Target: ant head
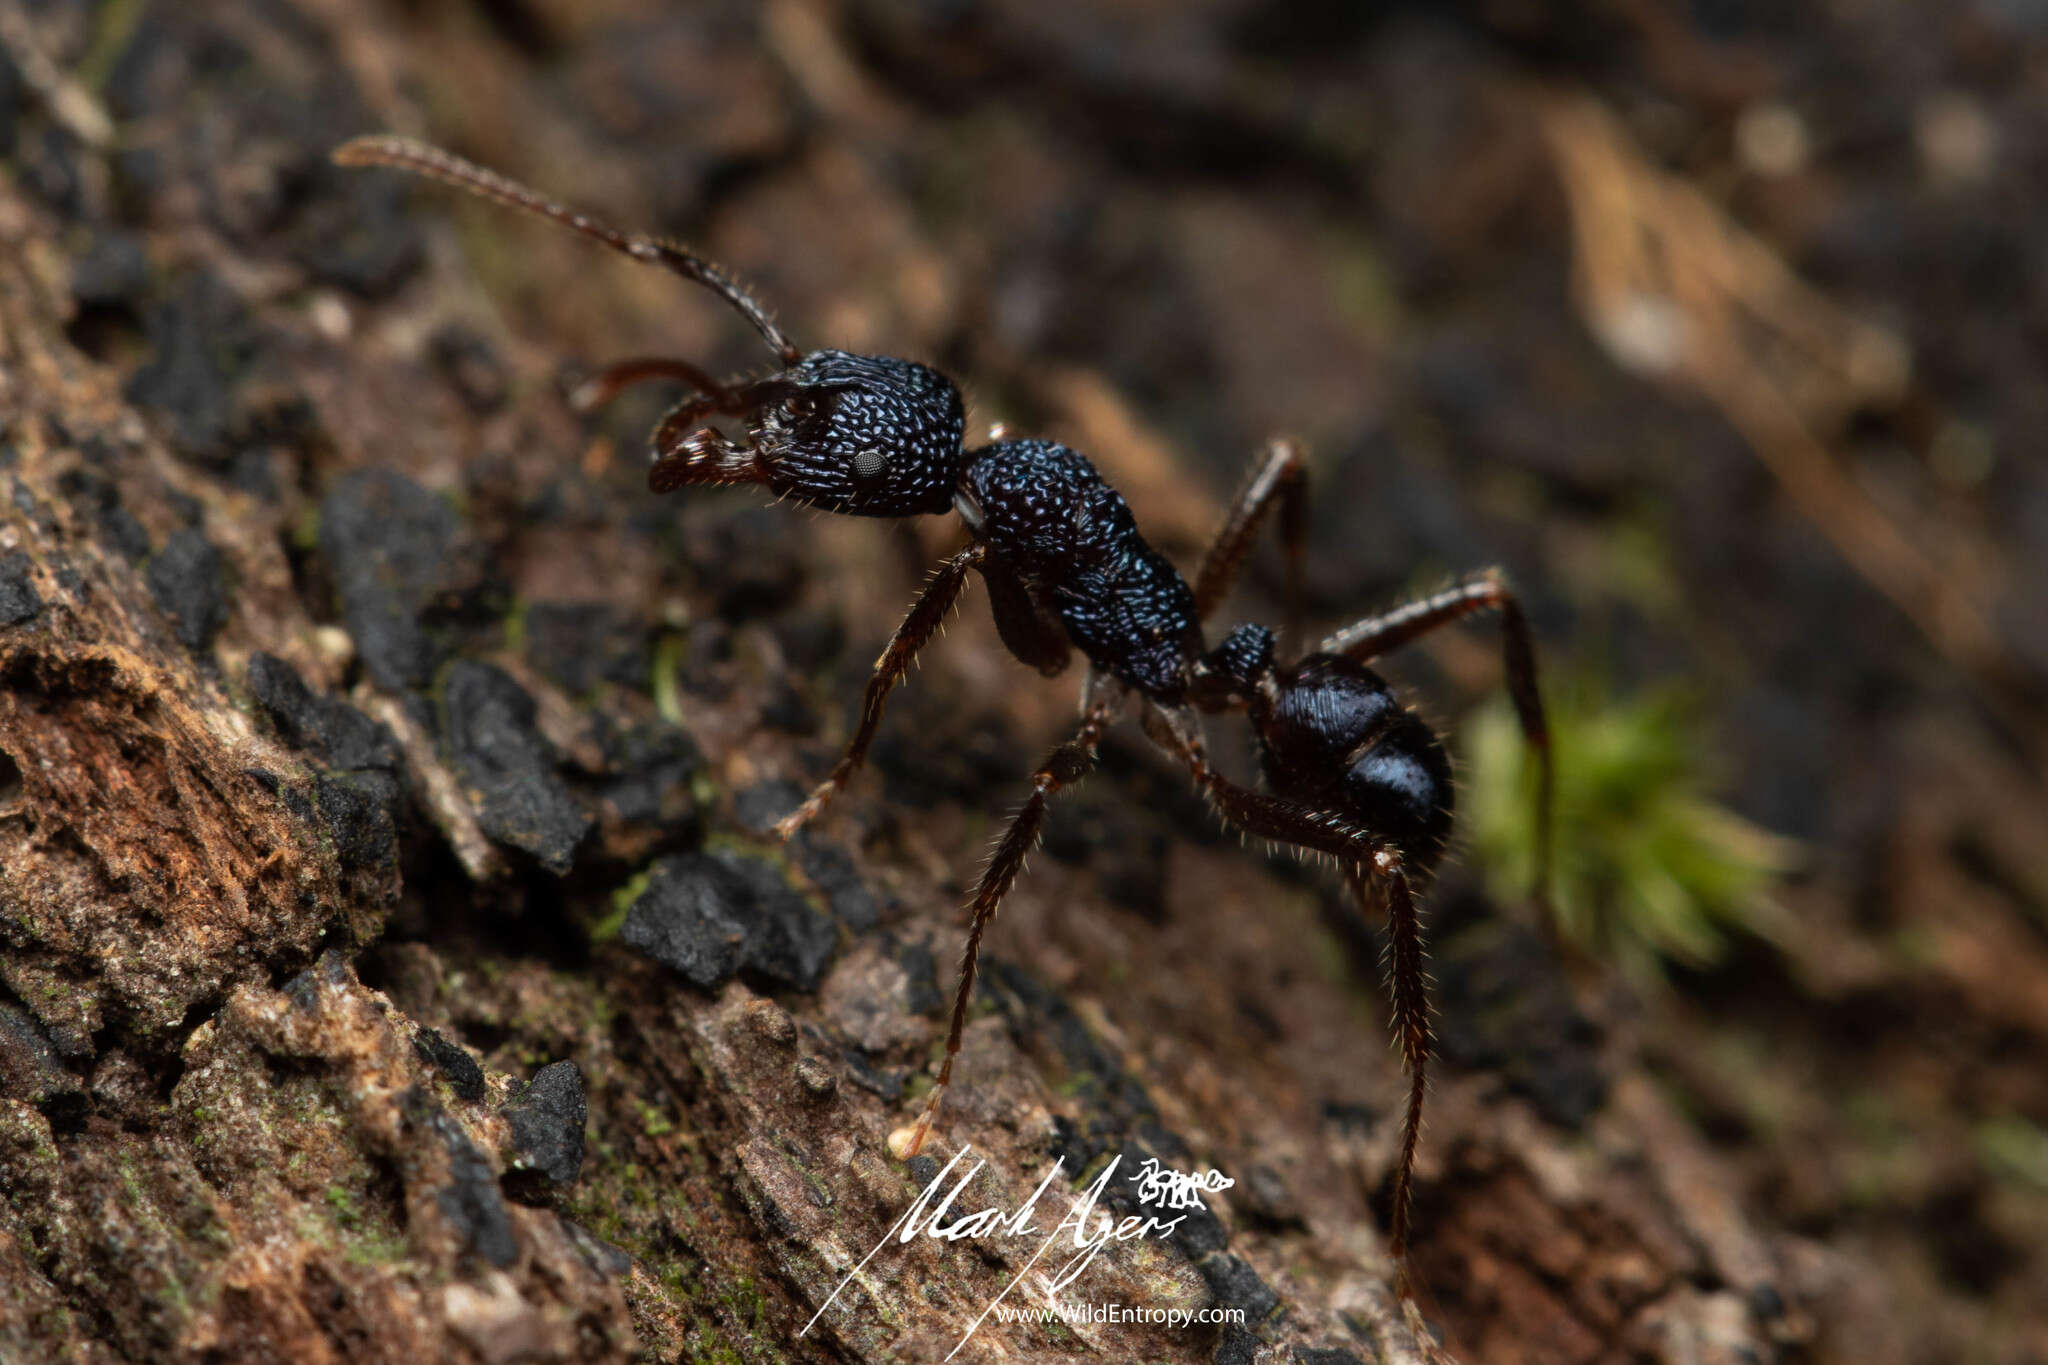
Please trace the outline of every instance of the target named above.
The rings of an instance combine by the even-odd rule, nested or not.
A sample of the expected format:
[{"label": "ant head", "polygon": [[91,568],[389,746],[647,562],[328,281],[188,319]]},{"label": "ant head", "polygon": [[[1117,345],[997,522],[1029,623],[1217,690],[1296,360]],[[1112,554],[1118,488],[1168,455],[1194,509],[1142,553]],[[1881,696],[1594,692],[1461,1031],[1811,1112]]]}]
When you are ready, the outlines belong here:
[{"label": "ant head", "polygon": [[808,354],[779,374],[741,391],[754,401],[746,416],[756,477],[776,493],[829,511],[874,516],[901,516],[942,513],[950,509],[961,466],[965,409],[955,384],[935,370],[906,360],[823,350]]},{"label": "ant head", "polygon": [[[480,197],[545,218],[645,264],[668,270],[717,294],[760,334],[782,366],[773,376],[746,385],[722,386],[683,362],[626,362],[595,382],[578,406],[601,400],[622,384],[657,375],[685,379],[699,394],[675,409],[657,432],[650,484],[657,493],[698,483],[766,485],[774,493],[832,511],[878,516],[942,513],[950,509],[962,459],[965,413],[958,389],[943,375],[910,361],[827,350],[803,353],[790,342],[759,302],[719,267],[678,244],[617,230],[445,150],[397,137],[379,136],[351,140],[332,154],[339,165],[391,167],[448,183]],[[699,423],[714,414],[741,419],[749,428],[746,442],[734,441]]]},{"label": "ant head", "polygon": [[1262,697],[1272,686],[1274,670],[1274,635],[1266,626],[1243,623],[1230,631],[1216,648],[1197,661],[1191,671],[1189,699],[1204,710],[1223,710]]}]

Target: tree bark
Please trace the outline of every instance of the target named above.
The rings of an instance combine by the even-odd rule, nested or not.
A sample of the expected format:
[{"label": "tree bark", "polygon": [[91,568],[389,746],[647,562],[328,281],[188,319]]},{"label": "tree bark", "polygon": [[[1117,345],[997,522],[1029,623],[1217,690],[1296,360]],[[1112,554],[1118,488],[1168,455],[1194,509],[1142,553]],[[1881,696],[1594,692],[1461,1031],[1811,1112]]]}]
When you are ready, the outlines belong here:
[{"label": "tree bark", "polygon": [[[319,170],[315,135],[270,163],[254,125],[286,80],[254,43],[259,95],[207,95],[230,145],[172,138],[135,229],[106,221],[118,157],[73,146],[84,188],[69,209],[0,182],[0,1053],[0,1356],[10,1360],[941,1360],[1028,1263],[1037,1238],[889,1243],[831,1298],[938,1169],[891,1159],[885,1138],[915,1115],[941,1039],[963,887],[1044,740],[1008,718],[1050,714],[977,620],[958,647],[971,659],[891,717],[899,745],[786,851],[764,833],[842,733],[850,678],[890,622],[849,617],[842,659],[789,603],[821,556],[796,513],[657,507],[547,393],[547,361],[444,320],[483,308],[432,219],[460,212]],[[1055,821],[1095,844],[1036,861],[1000,922],[940,1144],[988,1163],[955,1210],[1018,1207],[1061,1160],[1038,1225],[1047,1230],[1114,1156],[1117,1210],[1144,1155],[1235,1181],[1175,1231],[1105,1250],[1067,1301],[1245,1312],[1238,1326],[983,1323],[962,1358],[1416,1361],[1432,1354],[1392,1296],[1381,1221],[1404,1086],[1384,1034],[1371,931],[1347,924],[1340,891],[1219,840],[1193,800],[1126,746]],[[1416,1227],[1420,1314],[1468,1361],[1771,1361],[1840,1341],[1861,1283],[1821,1249],[1757,1223],[1719,1162],[1634,1067],[1625,1028],[1596,1029],[1539,939],[1464,913],[1436,965],[1479,1041],[1452,1056],[1431,1096]],[[373,61],[297,37],[306,88],[349,87]],[[148,250],[144,274],[106,297],[78,282],[117,242]],[[296,197],[285,208],[234,197],[230,170]],[[880,526],[859,528],[882,583],[896,573]],[[315,133],[362,131],[354,94]],[[1047,1302],[1029,1275],[1005,1302]]]}]

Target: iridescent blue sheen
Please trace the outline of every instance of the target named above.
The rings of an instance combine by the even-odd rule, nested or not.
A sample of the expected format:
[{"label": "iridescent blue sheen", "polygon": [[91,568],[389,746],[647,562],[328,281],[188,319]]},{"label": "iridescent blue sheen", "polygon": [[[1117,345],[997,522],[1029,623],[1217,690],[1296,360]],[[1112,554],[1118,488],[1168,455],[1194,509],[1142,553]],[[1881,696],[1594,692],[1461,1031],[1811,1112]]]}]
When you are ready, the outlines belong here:
[{"label": "iridescent blue sheen", "polygon": [[1429,867],[1439,858],[1452,826],[1453,786],[1449,757],[1432,731],[1399,701],[1387,683],[1362,665],[1338,655],[1314,654],[1277,673],[1278,698],[1253,697],[1250,710],[1261,739],[1262,767],[1275,794],[1323,810],[1337,811],[1400,848],[1414,869]]}]

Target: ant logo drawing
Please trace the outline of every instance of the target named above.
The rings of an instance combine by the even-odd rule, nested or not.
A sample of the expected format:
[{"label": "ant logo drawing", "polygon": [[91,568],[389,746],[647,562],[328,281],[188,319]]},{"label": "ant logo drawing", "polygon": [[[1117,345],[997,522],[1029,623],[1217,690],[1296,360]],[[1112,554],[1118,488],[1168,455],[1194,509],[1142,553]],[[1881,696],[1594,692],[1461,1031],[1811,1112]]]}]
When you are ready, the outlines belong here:
[{"label": "ant logo drawing", "polygon": [[[1495,571],[1338,630],[1293,663],[1276,659],[1274,632],[1260,624],[1237,624],[1209,648],[1204,629],[1229,592],[1261,528],[1275,513],[1287,560],[1290,613],[1299,606],[1307,475],[1296,446],[1277,440],[1260,455],[1191,585],[1142,538],[1127,504],[1082,454],[1053,441],[1000,439],[966,448],[964,402],[951,379],[906,359],[796,348],[752,297],[716,266],[675,244],[617,231],[448,152],[398,137],[351,140],[333,154],[342,166],[393,166],[546,218],[706,287],[729,303],[766,341],[780,367],[766,378],[722,383],[684,360],[630,359],[597,372],[570,398],[583,411],[646,379],[678,380],[693,392],[656,427],[648,486],[658,494],[693,485],[753,485],[827,511],[874,517],[958,514],[969,543],[940,567],[879,658],[844,757],[776,831],[785,839],[815,817],[860,769],[881,723],[887,696],[950,612],[972,572],[982,576],[1003,645],[1048,677],[1065,671],[1076,649],[1086,658],[1080,728],[1031,774],[1029,796],[1000,840],[976,890],[940,1074],[915,1127],[890,1138],[899,1159],[918,1154],[930,1138],[958,1056],[984,933],[1037,841],[1052,798],[1090,773],[1105,729],[1135,708],[1146,735],[1184,768],[1217,814],[1238,831],[1334,859],[1363,909],[1379,901],[1388,919],[1393,1020],[1410,1080],[1388,1235],[1406,1294],[1412,1176],[1432,1041],[1417,894],[1441,860],[1452,821],[1451,763],[1439,739],[1366,664],[1430,631],[1487,609],[1499,613],[1507,686],[1538,764],[1538,895],[1547,881],[1552,770],[1529,627],[1515,595]],[[1255,734],[1265,788],[1238,785],[1209,764],[1201,715],[1242,711]]]},{"label": "ant logo drawing", "polygon": [[1194,1173],[1183,1172],[1164,1166],[1154,1157],[1147,1156],[1130,1179],[1139,1185],[1138,1202],[1142,1205],[1154,1205],[1173,1210],[1205,1209],[1201,1194],[1219,1192],[1234,1186],[1234,1180],[1213,1169]]}]

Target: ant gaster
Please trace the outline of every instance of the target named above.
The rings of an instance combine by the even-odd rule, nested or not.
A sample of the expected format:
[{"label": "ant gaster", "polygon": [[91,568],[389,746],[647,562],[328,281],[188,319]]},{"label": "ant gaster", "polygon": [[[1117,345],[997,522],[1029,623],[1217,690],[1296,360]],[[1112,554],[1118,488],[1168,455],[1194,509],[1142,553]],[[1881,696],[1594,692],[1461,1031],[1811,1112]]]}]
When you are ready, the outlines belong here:
[{"label": "ant gaster", "polygon": [[[1135,702],[1146,734],[1183,766],[1222,819],[1245,833],[1334,858],[1362,906],[1379,901],[1388,917],[1394,1022],[1411,1082],[1391,1203],[1391,1249],[1405,1276],[1412,1174],[1432,1043],[1417,894],[1441,860],[1452,823],[1452,766],[1439,739],[1365,664],[1439,627],[1488,608],[1501,615],[1508,688],[1538,763],[1539,896],[1547,879],[1552,770],[1529,630],[1515,595],[1494,572],[1343,629],[1292,665],[1275,661],[1273,633],[1261,625],[1238,625],[1209,650],[1203,626],[1228,593],[1262,525],[1277,509],[1291,604],[1298,600],[1307,479],[1296,447],[1275,441],[1256,463],[1191,587],[1142,537],[1126,503],[1081,454],[1048,440],[997,440],[969,450],[960,392],[944,374],[904,359],[796,349],[752,297],[720,269],[680,246],[614,230],[455,155],[398,137],[366,137],[337,149],[336,162],[410,170],[560,223],[634,258],[699,282],[723,298],[768,342],[779,368],[762,378],[722,383],[684,360],[631,359],[597,372],[570,396],[585,411],[643,379],[676,379],[694,392],[656,427],[649,485],[657,494],[696,484],[751,484],[826,510],[881,518],[958,512],[970,542],[940,567],[876,663],[851,743],[835,768],[776,830],[785,839],[814,817],[858,770],[879,727],[886,697],[953,608],[971,570],[984,578],[1001,641],[1018,659],[1049,676],[1064,671],[1075,648],[1089,660],[1079,729],[1032,774],[1030,795],[996,846],[977,890],[940,1075],[914,1129],[890,1142],[900,1156],[916,1155],[929,1137],[960,1049],[983,934],[1039,837],[1050,798],[1091,771],[1104,730]],[[1208,762],[1199,714],[1244,711],[1255,733],[1265,789],[1236,784]],[[745,429],[737,438],[708,423],[723,418]]]}]

